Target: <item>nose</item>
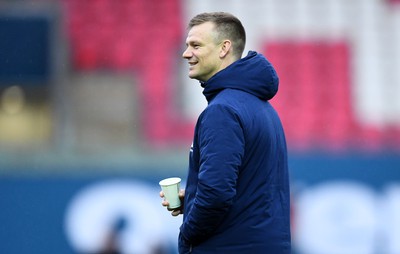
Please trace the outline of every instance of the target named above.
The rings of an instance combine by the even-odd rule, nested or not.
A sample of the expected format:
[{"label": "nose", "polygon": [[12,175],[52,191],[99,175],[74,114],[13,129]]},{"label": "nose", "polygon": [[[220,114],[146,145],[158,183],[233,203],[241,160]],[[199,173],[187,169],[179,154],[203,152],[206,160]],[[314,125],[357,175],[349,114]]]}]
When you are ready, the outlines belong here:
[{"label": "nose", "polygon": [[189,48],[188,46],[184,52],[183,51],[182,57],[186,59],[192,58],[191,57],[192,55],[189,49]]}]

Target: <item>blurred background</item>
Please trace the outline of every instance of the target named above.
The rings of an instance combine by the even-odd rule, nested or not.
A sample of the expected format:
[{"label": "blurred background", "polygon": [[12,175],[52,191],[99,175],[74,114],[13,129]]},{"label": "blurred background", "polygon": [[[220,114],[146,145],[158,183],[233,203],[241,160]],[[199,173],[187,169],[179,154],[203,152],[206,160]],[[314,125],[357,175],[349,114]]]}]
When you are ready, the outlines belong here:
[{"label": "blurred background", "polygon": [[247,30],[248,41],[246,50],[256,50],[264,54],[275,66],[280,77],[280,91],[271,102],[280,114],[287,135],[292,192],[292,221],[294,254],[400,254],[400,1],[396,0],[221,0],[217,1],[205,0],[0,0],[0,253],[86,253],[158,254],[177,253],[176,243],[181,217],[172,217],[160,204],[158,180],[171,176],[181,177],[185,181],[188,157],[194,125],[198,115],[206,105],[198,82],[187,78],[187,63],[180,57],[185,47],[186,25],[191,17],[204,11],[228,11],[240,18]]}]

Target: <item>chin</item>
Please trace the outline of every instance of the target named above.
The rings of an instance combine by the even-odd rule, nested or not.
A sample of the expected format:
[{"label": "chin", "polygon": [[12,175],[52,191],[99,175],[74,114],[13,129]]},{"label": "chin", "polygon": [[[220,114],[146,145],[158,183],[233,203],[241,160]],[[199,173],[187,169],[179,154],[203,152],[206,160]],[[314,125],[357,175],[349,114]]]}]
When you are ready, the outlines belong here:
[{"label": "chin", "polygon": [[193,79],[197,79],[199,77],[197,75],[189,73],[189,75],[188,73],[189,78]]}]

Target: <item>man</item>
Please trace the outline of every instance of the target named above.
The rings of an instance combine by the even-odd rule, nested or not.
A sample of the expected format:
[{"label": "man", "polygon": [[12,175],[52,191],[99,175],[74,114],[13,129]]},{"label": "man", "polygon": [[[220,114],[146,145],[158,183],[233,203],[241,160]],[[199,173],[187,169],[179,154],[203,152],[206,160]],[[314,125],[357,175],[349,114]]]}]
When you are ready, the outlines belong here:
[{"label": "man", "polygon": [[[198,79],[204,89],[203,93],[209,104],[199,117],[195,129],[193,144],[190,154],[189,169],[186,187],[182,192],[183,206],[172,211],[173,216],[183,213],[183,222],[180,228],[179,243],[179,253],[246,253],[253,254],[257,253],[276,254],[290,253],[291,244],[290,233],[290,200],[286,143],[283,129],[279,117],[268,101],[278,92],[278,78],[273,66],[261,55],[251,50],[246,57],[240,59],[244,50],[246,37],[244,28],[239,20],[229,13],[217,12],[199,14],[190,21],[186,43],[187,47],[182,56],[189,62],[189,78]],[[169,201],[165,200],[161,203],[166,207]]]}]

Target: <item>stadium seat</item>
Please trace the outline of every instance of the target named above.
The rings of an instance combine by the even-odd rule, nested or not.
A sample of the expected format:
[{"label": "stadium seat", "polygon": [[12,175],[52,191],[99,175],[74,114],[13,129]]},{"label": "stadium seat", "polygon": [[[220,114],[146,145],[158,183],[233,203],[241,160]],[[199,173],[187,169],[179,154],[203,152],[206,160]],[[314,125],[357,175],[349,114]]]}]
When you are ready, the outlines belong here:
[{"label": "stadium seat", "polygon": [[[89,1],[71,0],[64,0],[65,17],[73,58],[73,66],[78,70],[106,69],[118,71],[130,70],[140,76],[136,77],[140,82],[141,99],[145,97],[142,114],[145,122],[149,123],[145,129],[148,133],[149,138],[163,140],[169,135],[177,135],[171,130],[177,130],[182,133],[180,126],[168,127],[168,114],[174,114],[171,108],[173,98],[168,91],[172,90],[170,82],[171,78],[171,59],[170,54],[179,43],[182,28],[180,14],[181,5],[179,1],[134,0],[126,1],[98,0]],[[182,126],[189,126],[184,123],[178,123]],[[176,119],[175,123],[181,122]]]},{"label": "stadium seat", "polygon": [[333,150],[345,149],[354,135],[354,122],[350,101],[349,56],[347,42],[313,41],[276,41],[266,43],[264,50],[269,58],[275,66],[280,77],[280,89],[277,97],[273,99],[273,103],[281,115],[285,128],[288,140],[292,147],[297,147],[301,149],[316,147],[322,147]]}]

